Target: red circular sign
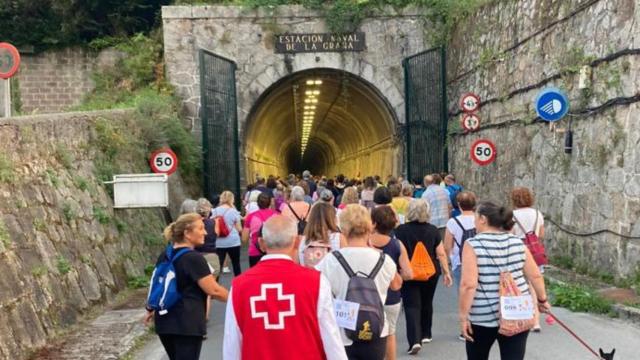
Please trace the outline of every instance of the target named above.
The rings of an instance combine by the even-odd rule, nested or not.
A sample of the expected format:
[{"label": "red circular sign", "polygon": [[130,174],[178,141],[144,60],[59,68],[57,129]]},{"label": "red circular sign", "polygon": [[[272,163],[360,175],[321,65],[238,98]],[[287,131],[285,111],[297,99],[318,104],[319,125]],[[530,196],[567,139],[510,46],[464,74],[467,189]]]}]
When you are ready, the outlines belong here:
[{"label": "red circular sign", "polygon": [[462,111],[467,113],[474,112],[479,108],[480,104],[480,100],[479,96],[473,93],[466,93],[461,97],[460,104]]},{"label": "red circular sign", "polygon": [[497,154],[495,145],[489,140],[485,139],[480,139],[475,141],[471,147],[471,159],[479,165],[483,166],[487,165],[491,163],[495,160]]},{"label": "red circular sign", "polygon": [[167,148],[163,148],[153,152],[150,158],[150,164],[151,168],[154,173],[164,173],[170,175],[177,170],[178,163],[178,159],[175,153],[171,149]]},{"label": "red circular sign", "polygon": [[11,44],[2,42],[0,45],[0,78],[7,79],[13,76],[17,71],[19,67],[20,63],[20,56],[18,50]]},{"label": "red circular sign", "polygon": [[475,114],[465,114],[462,118],[461,123],[462,127],[465,131],[470,132],[476,131],[479,128],[480,124],[480,118]]}]

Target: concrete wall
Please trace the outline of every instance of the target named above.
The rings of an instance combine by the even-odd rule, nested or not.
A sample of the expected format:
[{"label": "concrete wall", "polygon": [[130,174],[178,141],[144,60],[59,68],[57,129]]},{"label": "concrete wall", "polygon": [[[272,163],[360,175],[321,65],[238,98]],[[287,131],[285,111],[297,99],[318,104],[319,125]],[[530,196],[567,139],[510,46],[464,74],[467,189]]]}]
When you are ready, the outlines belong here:
[{"label": "concrete wall", "polygon": [[[142,275],[144,266],[153,263],[163,243],[160,235],[164,225],[164,217],[158,209],[134,210],[113,210],[110,196],[95,175],[104,164],[98,163],[106,147],[116,146],[119,150],[114,160],[120,170],[125,173],[148,172],[147,154],[138,137],[140,130],[131,111],[109,111],[16,117],[0,121],[0,275],[0,359],[23,359],[32,350],[43,345],[63,329],[77,322],[92,306],[105,302],[126,286],[128,277]],[[172,176],[177,187],[182,183]]]},{"label": "concrete wall", "polygon": [[[618,275],[630,275],[640,270],[640,240],[631,240],[608,234],[583,237],[569,234],[550,222],[577,233],[587,233],[605,229],[627,235],[640,236],[640,129],[638,123],[640,100],[640,6],[635,0],[567,1],[527,1],[504,1],[484,8],[457,28],[449,53],[450,133],[450,168],[467,187],[477,192],[480,197],[506,202],[509,189],[515,186],[531,186],[537,197],[537,205],[548,220],[546,242],[551,254],[567,256],[595,272],[602,271]],[[538,92],[546,86],[563,88],[571,99],[571,115],[552,128],[536,119],[533,103]],[[479,112],[482,122],[480,131],[472,134],[460,134],[458,100],[467,91],[477,92],[484,103]],[[482,168],[471,162],[469,155],[471,143],[478,138],[489,138],[497,145],[498,157],[493,164]],[[574,149],[571,155],[563,153],[564,133],[571,119],[574,133]],[[587,75],[588,88],[579,90],[579,72],[584,65]]]},{"label": "concrete wall", "polygon": [[52,113],[63,111],[80,103],[84,96],[93,90],[94,86],[92,76],[96,67],[113,66],[120,55],[115,50],[105,50],[98,53],[79,48],[67,48],[59,50],[52,50],[36,54],[25,53],[21,54],[21,67],[16,76],[22,106],[21,110],[23,114]]}]

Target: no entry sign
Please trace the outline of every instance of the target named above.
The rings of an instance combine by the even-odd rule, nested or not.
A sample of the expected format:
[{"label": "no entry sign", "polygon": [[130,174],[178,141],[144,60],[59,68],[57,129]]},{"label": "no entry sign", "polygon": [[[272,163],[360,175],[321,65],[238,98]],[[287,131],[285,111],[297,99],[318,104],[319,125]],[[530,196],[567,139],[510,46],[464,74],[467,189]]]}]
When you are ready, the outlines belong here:
[{"label": "no entry sign", "polygon": [[175,153],[171,149],[167,148],[163,148],[153,152],[150,158],[150,164],[151,168],[154,173],[164,173],[170,175],[177,170],[178,163],[178,159]]},{"label": "no entry sign", "polygon": [[484,139],[478,139],[471,147],[471,159],[479,165],[483,166],[487,165],[491,163],[495,160],[496,156],[496,148],[494,144],[490,140]]},{"label": "no entry sign", "polygon": [[461,108],[463,112],[470,113],[474,112],[478,109],[480,104],[480,100],[479,96],[473,93],[466,93],[461,97],[460,104]]},{"label": "no entry sign", "polygon": [[480,124],[480,118],[475,114],[465,114],[462,118],[461,122],[462,126],[463,129],[468,132],[472,132],[477,130],[479,128]]},{"label": "no entry sign", "polygon": [[20,56],[18,50],[11,44],[2,42],[0,45],[0,78],[7,79],[13,76],[17,71],[19,67],[20,63]]}]

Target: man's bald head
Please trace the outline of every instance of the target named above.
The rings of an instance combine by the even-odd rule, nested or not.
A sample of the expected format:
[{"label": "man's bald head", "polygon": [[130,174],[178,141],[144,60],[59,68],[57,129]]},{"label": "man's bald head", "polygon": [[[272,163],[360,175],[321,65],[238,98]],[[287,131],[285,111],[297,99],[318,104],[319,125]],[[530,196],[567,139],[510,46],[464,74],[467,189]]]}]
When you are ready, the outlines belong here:
[{"label": "man's bald head", "polygon": [[289,218],[281,215],[274,215],[267,220],[263,225],[262,234],[263,243],[268,253],[271,250],[282,250],[289,249],[293,244],[297,235],[297,226],[295,222]]},{"label": "man's bald head", "polygon": [[426,186],[428,186],[434,184],[434,179],[433,175],[426,175],[424,178],[424,182]]}]

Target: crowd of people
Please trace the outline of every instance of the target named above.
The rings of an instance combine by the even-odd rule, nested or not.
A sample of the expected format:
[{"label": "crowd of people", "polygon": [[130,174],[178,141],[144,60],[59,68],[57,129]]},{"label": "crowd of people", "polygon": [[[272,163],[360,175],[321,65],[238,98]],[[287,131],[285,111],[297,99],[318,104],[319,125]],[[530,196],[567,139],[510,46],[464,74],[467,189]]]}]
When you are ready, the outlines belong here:
[{"label": "crowd of people", "polygon": [[[186,200],[181,209],[182,215],[164,231],[170,244],[157,263],[174,263],[177,286],[181,299],[163,314],[155,308],[149,306],[146,321],[154,320],[156,330],[171,360],[198,359],[206,328],[211,299],[227,301],[223,351],[223,359],[396,359],[398,341],[395,336],[399,315],[404,309],[407,354],[416,354],[433,339],[433,301],[440,279],[446,287],[456,286],[459,306],[460,333],[456,334],[466,345],[467,359],[488,359],[492,343],[499,342],[501,359],[523,359],[529,330],[540,331],[539,312],[549,311],[540,263],[529,248],[530,240],[544,237],[544,217],[534,206],[534,197],[530,189],[519,187],[511,191],[512,207],[479,200],[473,192],[464,190],[452,174],[432,174],[411,181],[390,176],[383,182],[378,175],[355,180],[339,175],[334,178],[318,177],[305,170],[301,177],[292,174],[285,178],[258,176],[242,196],[242,207],[238,210],[233,192],[224,191],[215,199]],[[501,307],[505,278],[512,282],[515,295],[530,295],[530,317],[525,313],[525,321],[513,322]],[[229,292],[217,282],[229,261],[234,277]],[[194,250],[174,260],[171,254],[182,248]],[[247,251],[248,269],[240,262],[242,251]]]}]

